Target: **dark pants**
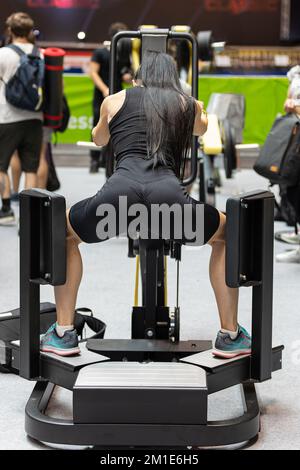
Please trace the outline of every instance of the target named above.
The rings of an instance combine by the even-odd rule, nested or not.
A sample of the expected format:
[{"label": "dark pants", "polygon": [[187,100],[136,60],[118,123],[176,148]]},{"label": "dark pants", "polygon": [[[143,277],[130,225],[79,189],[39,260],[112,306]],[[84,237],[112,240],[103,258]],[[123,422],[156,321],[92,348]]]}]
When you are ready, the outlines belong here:
[{"label": "dark pants", "polygon": [[0,146],[1,150],[0,155],[0,171],[6,173],[8,169],[12,155],[17,149],[21,163],[22,171],[30,173],[36,173],[39,165],[40,152],[42,143],[42,120],[37,119],[16,122],[0,124]]},{"label": "dark pants", "polygon": [[[81,201],[72,206],[69,216],[71,226],[82,241],[88,243],[97,243],[117,235],[125,235],[128,228],[119,226],[120,196],[126,196],[128,207],[138,204],[145,206],[150,215],[152,205],[164,205],[170,207],[174,204],[178,205],[183,209],[187,204],[191,209],[190,213],[183,211],[183,218],[180,219],[182,235],[179,240],[184,243],[195,243],[195,239],[186,239],[184,227],[189,225],[195,233],[198,222],[201,233],[197,244],[206,244],[218,229],[220,220],[219,212],[213,207],[195,200],[188,195],[183,187],[172,171],[164,168],[152,172],[153,178],[145,180],[141,174],[137,175],[119,167],[96,195]],[[105,237],[100,237],[97,228],[101,221],[105,222],[104,226],[109,229],[106,219],[108,212],[107,205],[113,206],[116,214],[115,226],[111,233],[106,232]],[[161,238],[162,225],[153,225],[150,216],[146,238]],[[170,222],[170,239],[176,239],[176,231],[179,227]],[[200,213],[200,221],[196,216],[196,206],[202,209]],[[99,214],[102,205],[104,213]],[[128,215],[128,223],[133,220]],[[133,167],[135,162],[131,161]],[[175,217],[170,220],[175,221]]]}]

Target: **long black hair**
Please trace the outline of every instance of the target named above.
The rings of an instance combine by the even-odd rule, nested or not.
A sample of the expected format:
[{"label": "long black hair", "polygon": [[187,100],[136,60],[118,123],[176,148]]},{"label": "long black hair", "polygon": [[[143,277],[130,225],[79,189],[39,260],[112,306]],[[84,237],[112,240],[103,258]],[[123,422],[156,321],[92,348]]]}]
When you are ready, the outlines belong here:
[{"label": "long black hair", "polygon": [[195,103],[194,99],[188,96],[183,91],[179,79],[175,61],[171,56],[165,53],[153,51],[146,51],[139,69],[136,74],[136,78],[145,88],[143,99],[143,111],[146,115],[147,127],[147,148],[148,158],[153,158],[154,166],[161,165],[171,166],[179,177],[191,144],[195,113]]}]

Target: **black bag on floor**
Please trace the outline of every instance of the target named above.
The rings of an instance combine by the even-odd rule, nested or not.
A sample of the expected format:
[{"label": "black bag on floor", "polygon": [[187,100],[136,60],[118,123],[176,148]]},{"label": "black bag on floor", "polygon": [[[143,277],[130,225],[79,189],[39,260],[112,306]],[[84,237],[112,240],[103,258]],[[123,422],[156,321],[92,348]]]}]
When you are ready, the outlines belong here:
[{"label": "black bag on floor", "polygon": [[[12,350],[10,344],[13,341],[19,340],[20,336],[20,309],[15,309],[8,312],[0,313],[0,372],[16,372],[12,368],[11,364],[12,360]],[[93,334],[88,338],[93,338],[95,339],[104,337],[106,326],[102,321],[94,317],[90,309],[84,308],[78,308],[75,312],[74,325],[78,335],[82,340],[85,327],[86,325],[92,330]],[[56,307],[54,303],[45,302],[40,304],[40,333],[44,334],[47,330],[56,320]]]},{"label": "black bag on floor", "polygon": [[300,174],[300,122],[298,117],[294,114],[288,114],[276,119],[268,136],[266,141],[254,166],[254,169],[257,173],[266,178],[273,184],[278,184],[282,183],[288,186],[293,186],[298,183]]},{"label": "black bag on floor", "polygon": [[300,179],[300,120],[294,126],[290,142],[284,159],[282,163],[281,174],[281,178],[283,183],[289,187],[294,187],[299,185]]}]

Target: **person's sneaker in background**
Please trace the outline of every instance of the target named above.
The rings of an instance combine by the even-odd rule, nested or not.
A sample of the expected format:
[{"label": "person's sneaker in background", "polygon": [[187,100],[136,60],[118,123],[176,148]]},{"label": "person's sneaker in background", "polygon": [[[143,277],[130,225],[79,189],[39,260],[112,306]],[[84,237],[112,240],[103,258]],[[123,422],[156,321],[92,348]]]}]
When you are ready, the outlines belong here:
[{"label": "person's sneaker in background", "polygon": [[67,330],[62,337],[58,336],[56,329],[56,323],[52,324],[46,332],[42,337],[40,343],[40,350],[43,352],[48,352],[56,354],[60,356],[71,356],[75,355],[80,354],[80,349],[78,343],[78,337],[77,333],[75,329],[71,330]]},{"label": "person's sneaker in background", "polygon": [[286,263],[300,263],[300,248],[299,248],[295,250],[290,250],[280,254],[276,255],[276,260],[277,262]]},{"label": "person's sneaker in background", "polygon": [[0,212],[0,225],[11,225],[15,223],[15,217],[14,213],[12,209],[6,210],[8,211],[3,211],[3,209],[1,209]]},{"label": "person's sneaker in background", "polygon": [[300,234],[293,232],[287,232],[281,234],[281,241],[286,242],[284,243],[299,245],[300,243]]},{"label": "person's sneaker in background", "polygon": [[218,357],[227,359],[235,357],[241,355],[246,355],[251,353],[251,338],[248,332],[244,328],[239,325],[237,337],[233,340],[228,333],[224,333],[221,331],[218,332],[213,351],[213,355]]}]

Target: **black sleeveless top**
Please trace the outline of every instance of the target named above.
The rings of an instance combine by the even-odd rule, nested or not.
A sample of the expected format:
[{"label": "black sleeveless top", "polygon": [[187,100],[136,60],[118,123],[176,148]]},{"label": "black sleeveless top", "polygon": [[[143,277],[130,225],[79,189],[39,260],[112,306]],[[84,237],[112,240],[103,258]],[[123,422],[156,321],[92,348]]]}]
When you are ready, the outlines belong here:
[{"label": "black sleeveless top", "polygon": [[147,157],[147,129],[146,118],[142,108],[142,103],[144,87],[133,87],[126,90],[126,94],[124,102],[122,106],[114,116],[109,123],[110,133],[116,160],[116,170],[122,169],[130,176],[139,175],[143,175],[145,179],[156,177],[163,172],[174,174],[173,170],[169,167],[161,165],[153,169],[153,159]]}]

